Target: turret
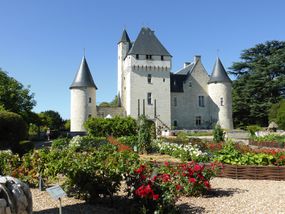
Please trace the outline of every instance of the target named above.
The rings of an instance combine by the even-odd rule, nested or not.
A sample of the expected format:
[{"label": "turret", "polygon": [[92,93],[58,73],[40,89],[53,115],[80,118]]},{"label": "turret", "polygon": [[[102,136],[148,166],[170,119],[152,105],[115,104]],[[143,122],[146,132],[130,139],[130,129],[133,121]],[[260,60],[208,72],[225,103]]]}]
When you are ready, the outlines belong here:
[{"label": "turret", "polygon": [[94,82],[89,68],[86,60],[85,55],[82,59],[81,63],[73,82],[70,87],[71,95],[71,125],[70,132],[85,132],[84,123],[89,117],[96,117],[96,92],[97,88]]},{"label": "turret", "polygon": [[212,100],[211,113],[213,115],[213,121],[218,121],[222,128],[231,130],[232,128],[233,130],[232,109],[232,83],[225,70],[219,58],[217,58],[209,81],[208,82],[208,91],[209,95]]},{"label": "turret", "polygon": [[122,92],[123,89],[125,84],[124,81],[124,71],[123,73],[124,65],[124,60],[126,57],[130,48],[131,44],[131,42],[126,30],[124,30],[122,34],[122,36],[119,42],[118,43],[118,87],[117,92],[119,104],[120,105],[124,103]]}]

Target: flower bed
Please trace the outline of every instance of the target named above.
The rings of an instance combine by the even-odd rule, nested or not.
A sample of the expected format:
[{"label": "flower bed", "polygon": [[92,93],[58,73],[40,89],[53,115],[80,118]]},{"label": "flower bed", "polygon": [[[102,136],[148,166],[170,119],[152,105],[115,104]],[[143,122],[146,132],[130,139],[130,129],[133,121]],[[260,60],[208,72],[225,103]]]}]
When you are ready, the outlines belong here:
[{"label": "flower bed", "polygon": [[284,142],[268,141],[250,141],[249,144],[251,145],[263,147],[267,147],[280,148],[285,148],[285,144]]}]

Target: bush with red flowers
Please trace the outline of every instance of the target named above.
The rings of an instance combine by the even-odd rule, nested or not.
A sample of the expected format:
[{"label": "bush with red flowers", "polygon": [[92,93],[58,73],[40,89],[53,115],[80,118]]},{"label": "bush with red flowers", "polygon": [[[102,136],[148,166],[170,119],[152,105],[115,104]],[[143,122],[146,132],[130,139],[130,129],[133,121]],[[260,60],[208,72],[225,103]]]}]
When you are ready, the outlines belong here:
[{"label": "bush with red flowers", "polygon": [[144,213],[152,213],[156,211],[159,213],[169,213],[175,211],[175,203],[179,196],[186,195],[184,196],[199,195],[211,188],[210,187],[210,179],[222,168],[216,164],[212,164],[211,167],[205,167],[205,165],[201,165],[194,162],[190,162],[185,164],[171,165],[166,161],[163,166],[159,166],[156,164],[149,163],[141,166],[133,171],[127,178],[128,194],[134,198],[139,205],[141,210],[140,211]]}]

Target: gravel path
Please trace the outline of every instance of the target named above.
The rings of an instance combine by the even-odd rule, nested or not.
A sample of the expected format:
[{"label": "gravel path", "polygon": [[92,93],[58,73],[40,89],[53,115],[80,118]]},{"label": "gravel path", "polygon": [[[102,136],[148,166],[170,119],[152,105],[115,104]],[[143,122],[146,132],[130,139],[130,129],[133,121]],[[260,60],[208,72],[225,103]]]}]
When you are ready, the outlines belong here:
[{"label": "gravel path", "polygon": [[[285,181],[245,180],[238,180],[223,178],[215,178],[211,181],[212,189],[208,194],[201,197],[184,197],[180,198],[177,204],[182,211],[182,213],[196,213],[239,214],[261,213],[280,214],[285,213]],[[120,213],[128,213],[126,209],[124,212],[116,211],[116,209],[102,206],[94,206],[86,204],[83,201],[72,198],[63,198],[62,205],[63,203],[63,214],[78,214],[83,213],[89,214],[93,213],[97,214]],[[58,208],[57,210],[58,203],[51,199],[49,195],[45,192],[41,192],[36,189],[32,189],[34,208],[34,214],[47,214],[58,213]]]},{"label": "gravel path", "polygon": [[250,180],[237,180],[225,178],[215,178],[211,180],[212,190],[208,195],[201,197],[188,197],[190,198],[183,197],[177,202],[184,208],[183,213],[218,213],[235,214],[266,213],[277,214],[285,213],[285,181]]}]

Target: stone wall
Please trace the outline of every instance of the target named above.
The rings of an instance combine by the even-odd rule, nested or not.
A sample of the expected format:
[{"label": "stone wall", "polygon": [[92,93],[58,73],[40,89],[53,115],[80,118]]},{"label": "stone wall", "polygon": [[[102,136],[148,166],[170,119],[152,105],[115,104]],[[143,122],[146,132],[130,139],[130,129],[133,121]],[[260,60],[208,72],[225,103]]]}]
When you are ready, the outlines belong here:
[{"label": "stone wall", "polygon": [[113,117],[117,116],[121,116],[122,117],[126,115],[124,109],[125,108],[119,107],[103,107],[97,106],[97,117],[104,118],[108,115],[111,115]]}]

